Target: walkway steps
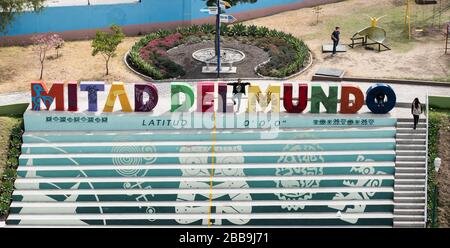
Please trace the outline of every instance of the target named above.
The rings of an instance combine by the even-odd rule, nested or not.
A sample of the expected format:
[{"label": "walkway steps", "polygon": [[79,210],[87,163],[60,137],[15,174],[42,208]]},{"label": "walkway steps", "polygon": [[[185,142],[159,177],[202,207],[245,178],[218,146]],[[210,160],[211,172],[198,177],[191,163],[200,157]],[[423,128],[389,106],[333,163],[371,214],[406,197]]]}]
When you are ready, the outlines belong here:
[{"label": "walkway steps", "polygon": [[[24,141],[11,209],[7,222],[7,226],[166,226],[207,226],[210,205],[212,226],[298,226],[302,227],[331,226],[385,227],[394,225],[394,204],[409,211],[396,211],[409,218],[420,209],[421,187],[412,182],[421,171],[408,168],[420,168],[420,160],[397,162],[396,158],[403,155],[416,157],[424,144],[410,143],[409,136],[423,140],[423,132],[410,133],[406,127],[398,133],[394,119],[389,117],[327,116],[325,125],[321,127],[323,120],[314,117],[296,116],[283,117],[289,128],[252,128],[218,129],[215,136],[211,128],[175,129],[171,127],[152,127],[160,130],[127,130],[124,126],[116,127],[114,113],[108,116],[108,123],[84,124],[83,131],[73,131],[75,126],[53,121],[55,117],[62,118],[65,114],[30,113],[24,116],[27,129],[23,137]],[[51,130],[46,122],[51,115],[55,129]],[[406,172],[403,180],[396,177],[398,172]],[[327,124],[330,120],[336,120],[338,127]],[[398,139],[404,137],[408,143],[399,144]],[[339,125],[348,120],[350,127]],[[142,115],[131,115],[131,118],[142,118]],[[397,168],[396,163],[404,165]]]},{"label": "walkway steps", "polygon": [[394,199],[394,227],[402,228],[409,227],[414,228],[421,227],[425,227],[426,217],[425,211],[426,205],[426,168],[426,157],[427,155],[426,140],[427,127],[424,119],[420,120],[416,130],[413,130],[413,124],[411,119],[398,119],[397,125],[396,166],[395,172]]}]

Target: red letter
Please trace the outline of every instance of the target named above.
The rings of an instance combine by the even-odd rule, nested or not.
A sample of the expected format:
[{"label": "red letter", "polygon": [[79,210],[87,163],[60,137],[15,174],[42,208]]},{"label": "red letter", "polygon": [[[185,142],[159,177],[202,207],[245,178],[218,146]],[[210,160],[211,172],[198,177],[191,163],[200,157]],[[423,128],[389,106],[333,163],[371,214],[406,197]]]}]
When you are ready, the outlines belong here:
[{"label": "red letter", "polygon": [[53,84],[49,92],[44,82],[33,82],[31,84],[32,106],[32,110],[38,111],[41,109],[40,104],[41,100],[49,111],[52,102],[56,99],[56,106],[55,110],[60,111],[64,111],[64,83],[60,82],[57,82]]},{"label": "red letter", "polygon": [[300,84],[298,85],[299,89],[299,96],[298,101],[296,105],[294,105],[293,100],[293,88],[292,84],[288,83],[287,83],[285,84],[284,85],[284,96],[283,103],[284,107],[288,113],[301,113],[305,110],[307,106],[308,96],[308,85],[306,84]]},{"label": "red letter", "polygon": [[198,83],[197,88],[198,101],[197,102],[197,111],[200,112],[213,112],[214,110],[214,83],[210,82],[205,82],[203,83]]},{"label": "red letter", "polygon": [[78,85],[76,81],[72,81],[68,83],[68,111],[78,111],[77,99],[78,93]]},{"label": "red letter", "polygon": [[[341,94],[340,113],[345,114],[353,114],[358,112],[362,107],[364,103],[364,96],[362,91],[357,87],[348,85],[344,85],[341,89]],[[352,95],[356,98],[353,104],[350,103],[350,95]]]}]

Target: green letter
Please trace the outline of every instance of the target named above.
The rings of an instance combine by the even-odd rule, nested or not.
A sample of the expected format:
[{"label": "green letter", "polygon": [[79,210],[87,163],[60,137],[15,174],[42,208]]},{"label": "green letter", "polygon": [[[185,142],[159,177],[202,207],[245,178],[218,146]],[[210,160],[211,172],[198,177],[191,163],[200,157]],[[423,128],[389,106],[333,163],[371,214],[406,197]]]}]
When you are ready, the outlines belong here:
[{"label": "green letter", "polygon": [[[171,86],[171,112],[181,111],[179,112],[187,111],[193,106],[194,102],[194,91],[193,87],[189,84],[185,83],[172,83]],[[185,94],[186,98],[186,100],[182,103],[180,103],[180,93],[181,93]]]},{"label": "green letter", "polygon": [[337,113],[338,95],[338,87],[336,86],[329,86],[329,96],[327,97],[324,92],[321,86],[312,86],[311,101],[311,113],[319,113],[320,111],[320,103],[322,103],[323,104],[325,108],[327,113],[333,114]]}]

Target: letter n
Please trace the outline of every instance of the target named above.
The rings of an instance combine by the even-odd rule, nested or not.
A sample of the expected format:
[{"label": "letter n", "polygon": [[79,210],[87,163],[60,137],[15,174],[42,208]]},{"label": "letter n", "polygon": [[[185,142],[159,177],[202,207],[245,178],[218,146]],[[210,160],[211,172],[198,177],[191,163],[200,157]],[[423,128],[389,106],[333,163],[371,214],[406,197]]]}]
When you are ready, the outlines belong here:
[{"label": "letter n", "polygon": [[330,86],[329,89],[329,96],[326,96],[321,86],[312,86],[311,101],[311,113],[319,113],[320,111],[320,106],[321,102],[323,104],[325,108],[327,113],[333,114],[337,113],[338,95],[338,87],[336,86]]}]

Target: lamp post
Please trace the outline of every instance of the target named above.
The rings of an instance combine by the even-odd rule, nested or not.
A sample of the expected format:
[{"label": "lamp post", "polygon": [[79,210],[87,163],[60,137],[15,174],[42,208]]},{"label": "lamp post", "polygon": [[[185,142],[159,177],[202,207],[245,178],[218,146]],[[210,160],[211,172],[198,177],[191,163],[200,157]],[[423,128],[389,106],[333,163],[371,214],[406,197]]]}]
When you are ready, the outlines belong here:
[{"label": "lamp post", "polygon": [[[432,219],[432,228],[437,227],[436,221],[437,217],[437,213],[438,193],[438,188],[437,181],[435,185],[434,184],[433,195],[433,200]],[[436,174],[436,178],[441,166],[441,159],[437,157],[434,161],[434,165]]]},{"label": "lamp post", "polygon": [[217,0],[216,3],[217,7],[216,26],[216,37],[217,41],[216,42],[216,47],[217,65],[217,78],[220,78],[221,62],[221,58],[220,39],[220,26],[221,22],[220,21],[221,9],[220,0]]}]

